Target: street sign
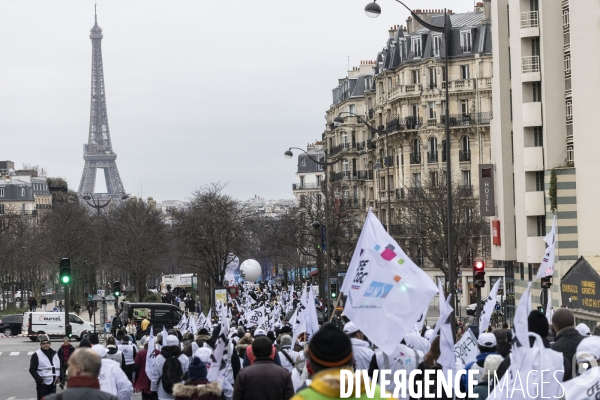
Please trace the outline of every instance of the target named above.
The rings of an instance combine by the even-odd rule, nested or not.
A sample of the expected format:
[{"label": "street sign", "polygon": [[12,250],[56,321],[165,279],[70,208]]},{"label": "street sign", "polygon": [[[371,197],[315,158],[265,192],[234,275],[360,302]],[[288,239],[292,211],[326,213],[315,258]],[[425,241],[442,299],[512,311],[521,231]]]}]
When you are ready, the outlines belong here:
[{"label": "street sign", "polygon": [[494,308],[496,312],[497,311],[500,311],[501,309],[501,308],[500,304],[496,303]]},{"label": "street sign", "polygon": [[97,290],[97,294],[102,297],[106,296],[105,295],[105,290]]},{"label": "street sign", "polygon": [[91,294],[88,294],[88,301],[91,301],[93,297]]}]

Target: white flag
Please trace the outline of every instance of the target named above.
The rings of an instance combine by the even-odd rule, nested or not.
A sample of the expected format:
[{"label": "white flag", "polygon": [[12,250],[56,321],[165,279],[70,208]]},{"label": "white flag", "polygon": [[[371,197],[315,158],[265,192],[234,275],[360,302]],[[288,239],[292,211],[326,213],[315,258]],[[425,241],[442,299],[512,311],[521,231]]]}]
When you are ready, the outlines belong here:
[{"label": "white flag", "polygon": [[262,325],[265,321],[265,307],[261,306],[249,312],[247,316],[247,325],[248,327],[253,326],[258,326]]},{"label": "white flag", "polygon": [[429,304],[439,290],[424,271],[413,263],[391,236],[389,236],[375,215],[369,210],[368,214],[341,290],[348,294],[348,299],[345,305],[344,312],[368,338],[386,354],[392,354],[405,335],[413,330],[413,326],[420,319],[424,304]]},{"label": "white flag", "polygon": [[221,314],[222,312],[221,321],[221,330],[214,350],[211,355],[211,367],[208,371],[207,380],[213,382],[223,377],[226,369],[226,364],[227,354],[229,346],[227,346],[228,342],[229,326],[226,316],[227,309],[222,307]]},{"label": "white flag", "polygon": [[552,276],[554,272],[555,251],[556,235],[556,231],[557,217],[558,216],[554,215],[552,227],[551,231],[548,233],[544,239],[547,245],[547,247],[536,277],[538,279],[548,276]]},{"label": "white flag", "polygon": [[515,313],[513,325],[514,325],[515,337],[513,346],[511,366],[514,365],[517,371],[519,368],[523,358],[526,353],[526,349],[530,349],[529,341],[528,318],[531,311],[531,298],[530,293],[532,282],[529,282],[527,288],[521,297]]},{"label": "white flag", "polygon": [[[293,330],[292,343],[294,343],[300,334],[306,332],[307,324],[307,319],[309,303],[309,298],[308,300],[309,293],[308,288],[305,288],[300,297],[300,301],[298,303],[298,307],[295,313],[295,317],[294,324],[292,327]],[[314,300],[311,301],[314,303]]]},{"label": "white flag", "polygon": [[484,333],[488,329],[491,317],[493,312],[496,305],[496,298],[502,278],[499,278],[494,285],[489,295],[486,300],[485,304],[481,312],[479,323],[479,332]]},{"label": "white flag", "polygon": [[197,334],[197,328],[196,321],[193,316],[190,315],[188,324],[189,328],[189,332],[190,332],[195,335]]},{"label": "white flag", "polygon": [[163,329],[161,333],[162,338],[162,342],[161,345],[164,346],[166,345],[167,341],[168,332],[167,331],[164,325],[163,324]]},{"label": "white flag", "polygon": [[547,298],[546,313],[546,317],[550,326],[552,323],[552,317],[554,313],[553,307],[552,304],[552,294],[551,289],[548,289],[547,292],[548,300]]},{"label": "white flag", "polygon": [[146,356],[146,362],[145,369],[147,376],[152,376],[152,370],[154,369],[155,361],[155,339],[153,333],[153,326],[150,327],[150,332],[148,344],[148,348]]},{"label": "white flag", "polygon": [[438,282],[438,287],[440,298],[440,316],[436,325],[439,329],[440,333],[440,356],[437,361],[443,368],[444,373],[455,368],[456,362],[454,347],[454,339],[450,316],[453,310],[451,303],[452,294],[449,294],[448,299],[444,299],[444,294],[441,280]]},{"label": "white flag", "polygon": [[422,330],[427,318],[429,308],[429,304],[427,304],[422,312],[419,320],[415,323],[414,328],[416,334],[420,336]]},{"label": "white flag", "polygon": [[319,329],[319,326],[317,313],[314,299],[315,299],[312,287],[311,285],[309,289],[308,304],[307,314],[306,321],[306,333],[307,335],[306,340],[307,343],[315,332],[316,333]]}]

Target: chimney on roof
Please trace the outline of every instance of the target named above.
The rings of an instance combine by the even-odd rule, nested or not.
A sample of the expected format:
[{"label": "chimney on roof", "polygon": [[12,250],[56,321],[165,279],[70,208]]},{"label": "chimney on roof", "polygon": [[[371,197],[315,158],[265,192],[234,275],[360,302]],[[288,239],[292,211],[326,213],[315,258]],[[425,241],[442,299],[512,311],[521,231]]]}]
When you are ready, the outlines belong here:
[{"label": "chimney on roof", "polygon": [[491,0],[483,0],[483,11],[484,15],[482,20],[483,22],[492,20],[491,19]]}]

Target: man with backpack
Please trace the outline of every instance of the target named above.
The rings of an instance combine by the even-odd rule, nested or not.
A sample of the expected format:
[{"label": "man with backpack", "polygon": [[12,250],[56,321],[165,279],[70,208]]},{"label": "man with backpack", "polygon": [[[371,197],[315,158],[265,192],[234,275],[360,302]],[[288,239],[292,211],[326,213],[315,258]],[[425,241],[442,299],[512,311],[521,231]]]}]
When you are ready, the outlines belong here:
[{"label": "man with backpack", "polygon": [[173,335],[168,335],[166,339],[166,343],[161,349],[161,353],[156,357],[155,364],[150,377],[151,381],[151,392],[157,392],[159,400],[168,400],[176,398],[172,393],[174,384],[181,382],[183,374],[188,371],[189,363],[189,359],[181,350],[178,338]]}]

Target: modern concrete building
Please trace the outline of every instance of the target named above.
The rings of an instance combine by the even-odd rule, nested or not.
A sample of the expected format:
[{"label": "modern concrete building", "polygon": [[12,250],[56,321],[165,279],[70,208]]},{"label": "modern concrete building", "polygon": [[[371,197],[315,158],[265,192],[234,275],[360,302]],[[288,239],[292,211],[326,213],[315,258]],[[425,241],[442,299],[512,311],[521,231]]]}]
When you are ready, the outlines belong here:
[{"label": "modern concrete building", "polygon": [[[600,85],[600,56],[593,51],[600,43],[600,27],[594,23],[600,15],[600,9],[593,1],[555,0],[493,0],[484,2],[492,8],[493,73],[492,84],[494,96],[491,136],[492,162],[495,167],[495,201],[497,213],[493,219],[494,233],[492,258],[505,268],[510,307],[509,318],[514,314],[514,307],[529,281],[534,280],[545,250],[544,236],[550,231],[554,215],[557,214],[558,228],[552,302],[554,307],[569,306],[559,297],[560,280],[580,257],[600,255],[599,233],[600,213],[596,205],[600,190],[597,183],[597,155],[600,150],[600,139],[595,132],[595,112],[599,103],[592,89]],[[581,310],[576,317],[592,325],[600,318],[600,307],[596,310]],[[539,304],[540,285],[537,281],[533,283],[533,304]]]}]

